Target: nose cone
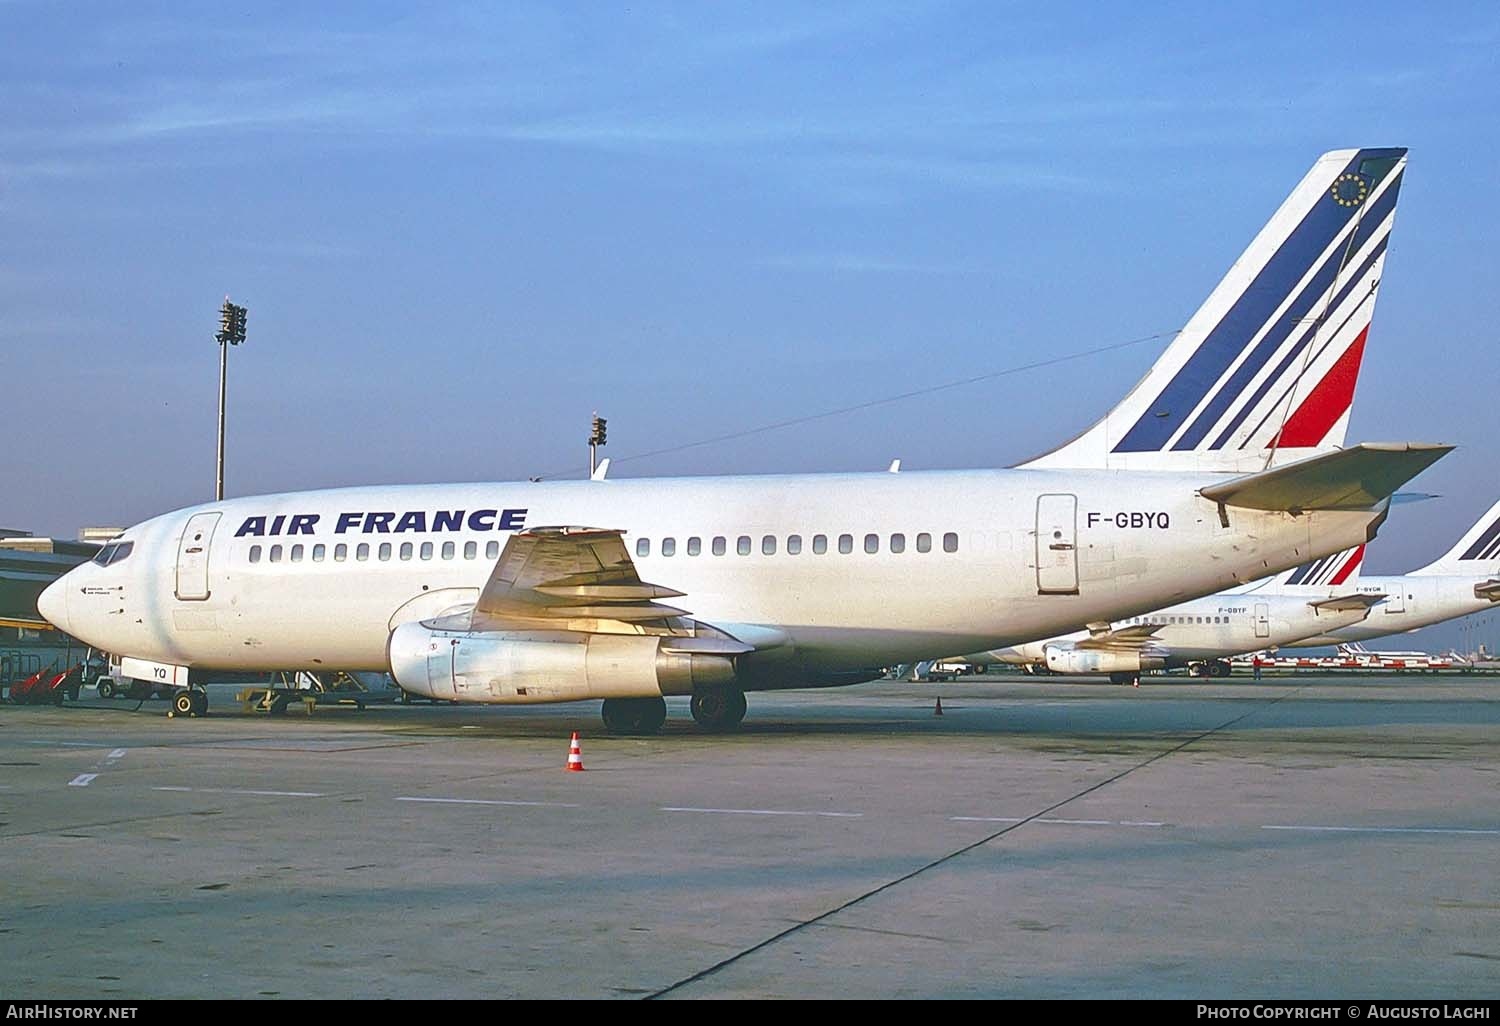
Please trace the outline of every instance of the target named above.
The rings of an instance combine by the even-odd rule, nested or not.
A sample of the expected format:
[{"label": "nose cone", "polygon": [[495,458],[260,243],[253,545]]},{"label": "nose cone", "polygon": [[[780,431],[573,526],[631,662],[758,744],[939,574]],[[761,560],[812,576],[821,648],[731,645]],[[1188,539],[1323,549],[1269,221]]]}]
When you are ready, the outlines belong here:
[{"label": "nose cone", "polygon": [[67,574],[44,589],[37,598],[37,610],[44,619],[65,633],[71,633],[67,615],[67,594],[69,587],[67,580]]}]

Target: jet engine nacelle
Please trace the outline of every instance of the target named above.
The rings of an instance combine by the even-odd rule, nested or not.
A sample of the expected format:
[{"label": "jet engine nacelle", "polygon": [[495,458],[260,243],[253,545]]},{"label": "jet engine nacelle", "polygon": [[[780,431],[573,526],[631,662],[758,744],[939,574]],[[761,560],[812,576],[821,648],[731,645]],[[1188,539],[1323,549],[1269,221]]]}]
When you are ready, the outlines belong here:
[{"label": "jet engine nacelle", "polygon": [[1045,648],[1047,667],[1057,674],[1138,673],[1144,670],[1163,668],[1166,660],[1157,656],[1144,655],[1138,651],[1121,651],[1073,648],[1069,646],[1049,645]]},{"label": "jet engine nacelle", "polygon": [[389,638],[388,655],[393,677],[404,691],[432,698],[491,703],[536,703],[602,698],[650,697],[692,694],[695,689],[733,683],[736,676],[733,659],[724,655],[671,651],[672,638],[637,635],[592,634],[564,631],[450,631],[415,622],[399,625]]}]

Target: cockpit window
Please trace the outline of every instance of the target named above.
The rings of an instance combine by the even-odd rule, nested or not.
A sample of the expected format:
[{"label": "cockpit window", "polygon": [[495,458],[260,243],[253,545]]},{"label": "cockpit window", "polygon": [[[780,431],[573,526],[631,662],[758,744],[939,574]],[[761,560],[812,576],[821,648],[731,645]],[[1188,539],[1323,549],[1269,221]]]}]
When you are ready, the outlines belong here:
[{"label": "cockpit window", "polygon": [[108,566],[122,561],[130,555],[133,549],[133,542],[114,542],[105,545],[93,559],[94,563],[101,566]]}]

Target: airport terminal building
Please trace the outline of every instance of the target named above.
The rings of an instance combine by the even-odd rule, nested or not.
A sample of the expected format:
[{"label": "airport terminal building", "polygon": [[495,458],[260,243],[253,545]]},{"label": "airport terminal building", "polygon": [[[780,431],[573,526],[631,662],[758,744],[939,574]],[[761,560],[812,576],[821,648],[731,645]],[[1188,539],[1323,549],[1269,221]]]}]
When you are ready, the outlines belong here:
[{"label": "airport terminal building", "polygon": [[37,611],[36,598],[45,588],[75,566],[94,557],[102,543],[122,532],[115,528],[89,528],[80,533],[79,542],[34,536],[31,532],[0,528],[0,690],[50,665],[61,669],[79,660],[86,649],[78,641],[47,626]]}]

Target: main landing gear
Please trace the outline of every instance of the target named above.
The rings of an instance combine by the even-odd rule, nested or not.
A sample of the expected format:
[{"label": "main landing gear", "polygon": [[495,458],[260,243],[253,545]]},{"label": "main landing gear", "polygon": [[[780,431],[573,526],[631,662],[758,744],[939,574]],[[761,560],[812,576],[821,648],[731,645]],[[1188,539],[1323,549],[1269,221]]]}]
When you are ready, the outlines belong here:
[{"label": "main landing gear", "polygon": [[744,718],[747,708],[745,693],[737,688],[712,688],[695,691],[691,700],[691,712],[698,725],[708,731],[727,731],[736,728]]},{"label": "main landing gear", "polygon": [[206,691],[198,688],[189,688],[176,691],[172,696],[171,715],[184,717],[205,716],[208,710],[208,701]]},{"label": "main landing gear", "polygon": [[[659,733],[665,723],[667,712],[665,700],[659,697],[605,699],[602,704],[602,719],[609,733],[617,735],[649,735]],[[690,707],[694,719],[703,730],[714,732],[728,731],[738,727],[746,714],[747,704],[744,692],[737,688],[707,688],[693,693]]]},{"label": "main landing gear", "polygon": [[622,698],[604,699],[602,707],[602,717],[606,728],[611,734],[624,735],[658,734],[665,722],[667,713],[665,699],[658,697],[648,698]]}]

